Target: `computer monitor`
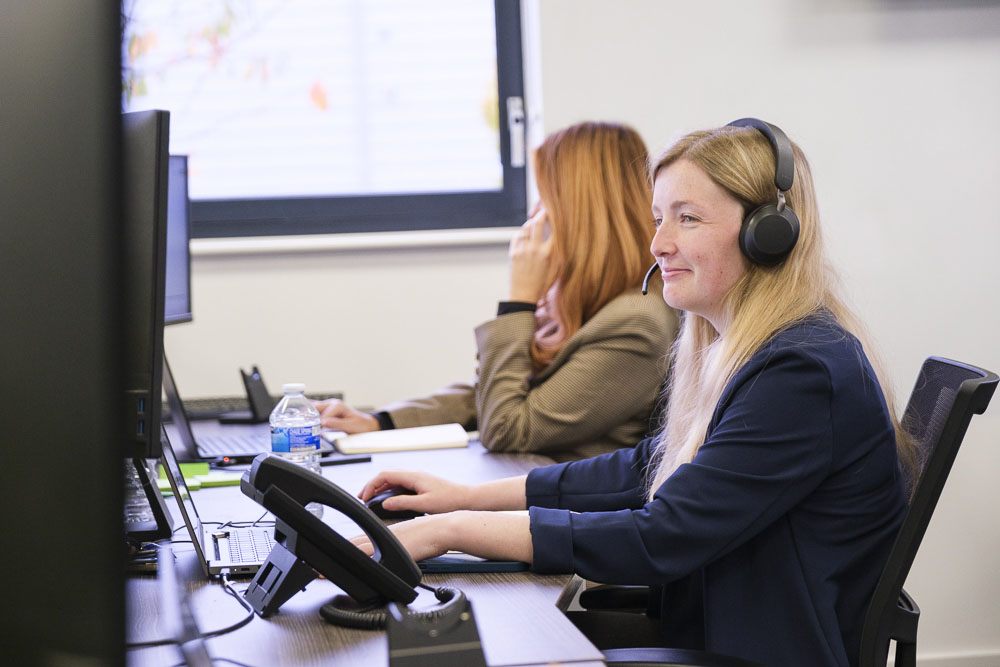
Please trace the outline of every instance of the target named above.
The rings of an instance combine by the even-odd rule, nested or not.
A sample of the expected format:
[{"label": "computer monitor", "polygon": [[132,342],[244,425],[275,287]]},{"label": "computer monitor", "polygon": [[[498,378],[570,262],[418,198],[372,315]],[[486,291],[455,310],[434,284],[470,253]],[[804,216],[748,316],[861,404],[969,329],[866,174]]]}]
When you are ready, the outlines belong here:
[{"label": "computer monitor", "polygon": [[168,325],[192,321],[190,265],[190,205],[188,192],[187,155],[170,155],[169,160],[168,195],[167,202],[167,229],[165,279],[165,307],[164,324]]},{"label": "computer monitor", "polygon": [[125,665],[125,555],[122,535],[123,389],[125,322],[122,314],[121,129],[120,6],[105,0],[74,0],[70,2],[3,2],[0,34],[0,212],[4,237],[0,245],[0,369],[0,400],[3,406],[3,482],[0,486],[0,586],[5,610],[0,638],[0,662],[13,665]]},{"label": "computer monitor", "polygon": [[152,110],[122,114],[123,168],[123,223],[125,319],[127,336],[125,343],[126,363],[126,431],[129,443],[124,455],[148,458],[158,457],[161,452],[160,440],[161,394],[163,346],[169,157],[169,111]]}]

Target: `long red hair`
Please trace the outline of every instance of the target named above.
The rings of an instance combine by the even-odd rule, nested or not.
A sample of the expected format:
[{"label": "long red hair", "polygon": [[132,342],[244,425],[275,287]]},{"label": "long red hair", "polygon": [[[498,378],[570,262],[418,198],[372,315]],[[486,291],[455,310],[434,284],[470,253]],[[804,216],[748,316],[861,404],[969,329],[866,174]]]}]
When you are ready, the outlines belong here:
[{"label": "long red hair", "polygon": [[536,372],[548,365],[569,338],[604,306],[627,289],[639,286],[651,260],[649,249],[653,234],[647,148],[639,135],[633,128],[613,123],[587,122],[574,125],[550,134],[534,153],[534,166],[540,199],[546,209],[553,239],[553,252],[547,292],[536,311],[537,330],[530,348]]}]

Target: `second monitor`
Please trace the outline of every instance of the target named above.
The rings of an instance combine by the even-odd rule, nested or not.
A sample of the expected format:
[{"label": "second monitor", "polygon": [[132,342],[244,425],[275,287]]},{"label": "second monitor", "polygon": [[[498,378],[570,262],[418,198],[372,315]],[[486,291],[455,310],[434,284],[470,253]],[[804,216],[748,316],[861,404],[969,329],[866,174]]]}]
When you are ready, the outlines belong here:
[{"label": "second monitor", "polygon": [[192,321],[192,314],[189,241],[190,235],[190,204],[188,192],[188,160],[186,155],[170,155],[169,160],[168,176],[165,292],[164,302],[165,306],[164,321],[166,325]]}]

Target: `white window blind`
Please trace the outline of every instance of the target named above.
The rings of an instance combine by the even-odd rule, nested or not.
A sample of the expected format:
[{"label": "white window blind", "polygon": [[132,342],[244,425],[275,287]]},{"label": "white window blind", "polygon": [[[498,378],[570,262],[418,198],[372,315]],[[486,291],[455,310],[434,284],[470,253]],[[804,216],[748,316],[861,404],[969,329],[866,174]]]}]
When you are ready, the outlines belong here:
[{"label": "white window blind", "polygon": [[[323,219],[315,204],[323,198],[504,192],[505,180],[502,117],[507,113],[498,91],[497,3],[490,0],[126,0],[123,11],[123,109],[129,111],[157,108],[171,111],[171,153],[189,156],[189,190],[198,223],[198,201],[253,201],[281,199],[309,199],[309,220]],[[293,219],[300,215],[285,205],[270,217]]]}]

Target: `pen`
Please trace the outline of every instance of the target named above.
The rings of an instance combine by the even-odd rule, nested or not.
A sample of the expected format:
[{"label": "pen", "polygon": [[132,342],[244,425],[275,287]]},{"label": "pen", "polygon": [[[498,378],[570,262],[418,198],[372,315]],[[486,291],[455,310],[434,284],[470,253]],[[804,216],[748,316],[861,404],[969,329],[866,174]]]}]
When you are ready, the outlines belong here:
[{"label": "pen", "polygon": [[[371,455],[339,455],[320,459],[320,466],[330,466],[343,465],[355,463],[371,462]],[[237,456],[231,457],[225,456],[211,462],[212,468],[220,468],[247,464],[253,461],[253,456]]]},{"label": "pen", "polygon": [[342,456],[320,459],[320,466],[327,466],[342,465],[356,463],[371,462],[371,455],[354,455],[352,456]]}]

